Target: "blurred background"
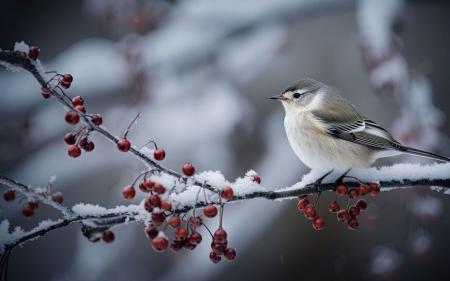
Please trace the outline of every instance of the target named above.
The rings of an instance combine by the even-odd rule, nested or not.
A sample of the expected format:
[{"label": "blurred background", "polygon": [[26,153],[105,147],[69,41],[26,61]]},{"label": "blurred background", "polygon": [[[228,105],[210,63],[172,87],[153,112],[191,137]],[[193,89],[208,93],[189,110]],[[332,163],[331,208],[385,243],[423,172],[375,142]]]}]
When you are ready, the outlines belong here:
[{"label": "blurred background", "polygon": [[[371,119],[391,129],[392,134],[404,143],[450,156],[448,79],[450,56],[450,6],[446,1],[350,0],[247,0],[147,1],[129,0],[107,1],[2,0],[0,24],[0,49],[11,49],[17,40],[41,47],[40,58],[46,69],[72,74],[74,79],[68,95],[84,95],[88,111],[102,114],[107,128],[118,136],[137,113],[142,112],[143,116],[128,136],[137,146],[152,138],[168,152],[163,164],[175,170],[189,160],[200,170],[221,170],[230,181],[254,168],[262,177],[264,186],[275,188],[296,183],[308,170],[291,152],[284,133],[282,107],[266,98],[277,93],[292,81],[304,77],[311,77],[335,86]],[[326,220],[326,230],[317,233],[296,208],[296,201],[277,202],[258,200],[235,204],[226,209],[224,223],[229,234],[229,243],[239,251],[235,262],[213,265],[208,258],[209,241],[191,252],[156,254],[138,224],[115,228],[116,238],[113,244],[91,243],[82,237],[78,223],[53,232],[14,251],[10,261],[9,276],[11,280],[199,280],[400,280],[449,279],[450,197],[426,188],[387,192],[371,200],[368,209],[361,217],[359,230],[349,231],[325,210],[320,210]],[[69,206],[79,202],[96,203],[109,207],[127,203],[119,196],[122,186],[129,183],[144,167],[133,158],[115,151],[111,144],[94,134],[95,150],[76,159],[67,157],[63,136],[71,129],[64,121],[64,109],[54,100],[43,101],[38,84],[25,72],[11,73],[1,69],[0,74],[0,173],[28,184],[45,186],[51,176],[56,175],[55,189],[62,191]],[[0,218],[8,217],[13,224],[30,228],[44,218],[55,218],[59,215],[43,205],[32,219],[24,219],[20,214],[21,204],[1,201]],[[414,158],[397,158],[375,163],[381,165],[402,161],[416,162],[425,160]],[[335,195],[325,194],[321,200],[325,206]]]}]

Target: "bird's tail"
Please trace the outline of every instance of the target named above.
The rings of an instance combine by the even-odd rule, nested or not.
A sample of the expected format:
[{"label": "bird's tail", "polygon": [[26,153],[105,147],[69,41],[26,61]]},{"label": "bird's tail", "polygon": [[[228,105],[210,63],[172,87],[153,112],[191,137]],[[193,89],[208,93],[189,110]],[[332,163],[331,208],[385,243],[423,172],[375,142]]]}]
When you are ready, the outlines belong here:
[{"label": "bird's tail", "polygon": [[449,158],[432,153],[417,149],[409,147],[402,147],[404,148],[403,152],[407,154],[415,155],[428,158],[434,159],[440,161],[446,162],[450,162],[450,158]]}]

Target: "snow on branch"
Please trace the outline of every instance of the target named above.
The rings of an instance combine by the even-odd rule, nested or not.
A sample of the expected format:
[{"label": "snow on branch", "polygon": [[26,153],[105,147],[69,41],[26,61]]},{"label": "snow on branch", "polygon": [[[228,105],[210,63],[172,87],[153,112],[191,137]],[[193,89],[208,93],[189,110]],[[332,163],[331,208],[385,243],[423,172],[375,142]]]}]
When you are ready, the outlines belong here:
[{"label": "snow on branch", "polygon": [[[65,142],[70,144],[68,153],[72,157],[78,157],[81,152],[80,147],[89,152],[95,147],[88,138],[90,133],[96,132],[112,142],[118,150],[132,154],[146,166],[145,170],[138,175],[133,183],[122,190],[122,195],[127,199],[133,199],[136,193],[135,186],[148,195],[139,205],[133,204],[108,209],[100,206],[80,203],[70,208],[63,205],[61,200],[56,200],[40,189],[28,186],[0,175],[0,184],[4,185],[26,197],[48,205],[64,215],[61,219],[44,221],[34,228],[28,231],[17,228],[11,231],[8,221],[3,221],[0,225],[0,250],[9,252],[16,246],[43,236],[50,231],[64,227],[75,222],[81,223],[83,234],[92,241],[98,241],[102,237],[105,242],[110,242],[115,238],[109,228],[133,221],[144,224],[146,233],[152,240],[152,246],[157,251],[167,250],[169,241],[164,232],[170,224],[175,230],[175,238],[169,246],[176,251],[182,248],[194,249],[201,240],[197,227],[206,227],[201,215],[210,218],[220,215],[220,227],[211,235],[213,240],[210,258],[214,263],[220,261],[222,255],[227,259],[231,260],[235,258],[236,252],[227,246],[226,233],[222,227],[223,205],[256,198],[275,200],[299,198],[299,209],[304,210],[305,216],[313,220],[313,227],[320,231],[324,226],[323,219],[318,216],[314,204],[309,204],[307,195],[319,195],[325,191],[335,191],[340,195],[347,195],[352,199],[393,189],[422,186],[433,186],[437,190],[449,193],[450,187],[450,164],[421,165],[417,164],[399,164],[389,167],[352,170],[345,178],[335,174],[328,176],[323,183],[314,183],[321,175],[316,171],[304,176],[301,181],[289,187],[277,188],[261,186],[261,178],[253,171],[249,171],[242,177],[230,182],[219,172],[207,171],[197,174],[192,163],[186,163],[182,169],[183,174],[178,173],[156,162],[165,158],[165,152],[153,142],[154,150],[145,147],[138,149],[127,139],[127,134],[135,121],[128,127],[122,137],[114,136],[108,129],[101,125],[102,119],[100,115],[86,113],[83,97],[68,98],[63,89],[68,88],[73,79],[70,74],[45,73],[37,58],[38,48],[20,45],[18,49],[11,51],[0,50],[0,62],[16,71],[19,67],[31,73],[40,84],[44,98],[55,97],[67,110],[66,121],[74,125],[81,121],[81,127],[76,133],[66,135]],[[356,229],[357,225],[356,217],[368,204],[364,199],[360,199],[354,206],[341,210],[334,200],[333,211],[346,213],[349,228]],[[190,222],[186,228],[182,227],[180,222],[184,217]],[[197,208],[203,208],[203,212],[199,215]],[[350,210],[359,207],[357,214]],[[9,192],[8,198],[12,198],[13,193]]]}]

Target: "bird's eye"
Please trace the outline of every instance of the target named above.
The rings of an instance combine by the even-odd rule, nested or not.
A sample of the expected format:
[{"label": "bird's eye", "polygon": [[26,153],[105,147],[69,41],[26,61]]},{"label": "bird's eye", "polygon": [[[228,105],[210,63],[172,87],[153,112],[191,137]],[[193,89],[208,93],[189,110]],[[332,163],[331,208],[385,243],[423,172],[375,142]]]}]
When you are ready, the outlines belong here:
[{"label": "bird's eye", "polygon": [[297,92],[293,94],[293,97],[296,99],[300,97],[301,95],[301,94]]}]

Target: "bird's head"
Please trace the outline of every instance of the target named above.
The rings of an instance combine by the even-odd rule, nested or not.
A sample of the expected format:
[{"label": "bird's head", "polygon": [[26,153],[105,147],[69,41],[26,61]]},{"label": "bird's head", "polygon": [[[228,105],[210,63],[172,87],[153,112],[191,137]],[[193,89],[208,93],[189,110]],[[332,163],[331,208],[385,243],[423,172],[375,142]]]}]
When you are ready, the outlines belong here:
[{"label": "bird's head", "polygon": [[312,102],[315,96],[319,91],[325,84],[310,78],[299,80],[292,83],[286,88],[280,94],[269,98],[275,100],[281,101],[283,105],[287,112],[293,110],[302,110]]}]

